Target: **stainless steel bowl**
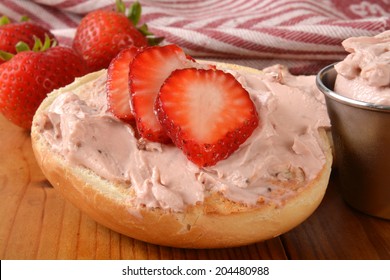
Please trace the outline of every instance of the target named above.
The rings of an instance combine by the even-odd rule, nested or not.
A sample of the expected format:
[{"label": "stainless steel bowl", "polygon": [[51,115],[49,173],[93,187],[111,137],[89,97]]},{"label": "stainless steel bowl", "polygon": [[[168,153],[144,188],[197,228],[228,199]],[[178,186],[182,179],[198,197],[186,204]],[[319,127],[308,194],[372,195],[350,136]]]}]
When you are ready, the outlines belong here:
[{"label": "stainless steel bowl", "polygon": [[347,98],[333,91],[337,73],[333,65],[329,65],[320,71],[316,78],[316,85],[325,96],[328,113],[331,121],[331,128],[334,145],[336,165],[339,170],[341,193],[346,202],[354,208],[370,215],[383,218],[390,219],[390,106],[377,105]]}]

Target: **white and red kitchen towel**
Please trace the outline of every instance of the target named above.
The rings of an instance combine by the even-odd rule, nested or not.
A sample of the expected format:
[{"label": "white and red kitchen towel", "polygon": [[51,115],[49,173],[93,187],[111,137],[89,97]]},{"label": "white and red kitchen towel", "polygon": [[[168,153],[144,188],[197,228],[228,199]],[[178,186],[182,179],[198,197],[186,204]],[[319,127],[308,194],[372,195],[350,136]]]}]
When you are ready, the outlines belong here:
[{"label": "white and red kitchen towel", "polygon": [[[340,44],[344,39],[354,36],[371,36],[390,29],[390,0],[369,0],[365,1],[349,0],[308,0],[304,1],[290,0],[139,0],[143,8],[142,22],[147,23],[149,27],[156,35],[165,37],[164,44],[174,43],[179,45],[196,58],[224,61],[249,66],[259,69],[277,63],[286,64],[294,74],[314,74],[325,65],[343,58],[346,54]],[[32,20],[50,28],[62,45],[70,45],[78,23],[85,14],[96,9],[111,9],[114,5],[114,0],[0,0],[0,15],[6,15],[16,21],[23,15],[27,15]],[[123,1],[129,4],[133,1]]]}]

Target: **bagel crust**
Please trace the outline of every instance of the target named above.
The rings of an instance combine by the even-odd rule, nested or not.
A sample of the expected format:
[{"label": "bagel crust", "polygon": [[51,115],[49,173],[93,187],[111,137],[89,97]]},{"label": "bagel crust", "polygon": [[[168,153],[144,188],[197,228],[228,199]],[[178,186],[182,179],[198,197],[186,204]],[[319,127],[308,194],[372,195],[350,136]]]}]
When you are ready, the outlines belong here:
[{"label": "bagel crust", "polygon": [[[275,203],[259,199],[257,203],[253,205],[237,202],[227,198],[220,192],[208,192],[205,196],[204,200],[193,205],[186,205],[183,211],[136,205],[133,199],[136,195],[133,188],[123,183],[106,179],[98,175],[91,170],[82,166],[72,165],[61,155],[53,151],[50,145],[42,134],[42,129],[39,124],[45,113],[56,97],[65,92],[73,91],[83,84],[91,82],[106,74],[105,70],[101,70],[78,79],[73,83],[64,88],[55,91],[44,100],[35,115],[31,132],[33,149],[38,163],[46,177],[57,190],[69,201],[99,223],[115,231],[139,240],[160,245],[187,248],[216,248],[240,246],[261,241],[275,237],[286,232],[300,224],[312,214],[323,199],[330,176],[332,157],[330,145],[325,129],[319,128],[319,140],[325,159],[323,166],[315,177],[304,183],[293,180],[273,183],[279,184],[294,190],[294,194],[285,199],[280,203]],[[225,68],[255,73],[259,71],[239,66],[222,64],[216,64]]]}]

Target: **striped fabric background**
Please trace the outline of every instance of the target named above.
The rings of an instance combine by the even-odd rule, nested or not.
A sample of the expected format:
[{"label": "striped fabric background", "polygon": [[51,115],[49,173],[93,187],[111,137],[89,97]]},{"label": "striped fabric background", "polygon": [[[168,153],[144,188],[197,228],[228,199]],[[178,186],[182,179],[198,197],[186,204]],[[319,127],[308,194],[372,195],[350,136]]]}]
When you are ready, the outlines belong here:
[{"label": "striped fabric background", "polygon": [[[261,69],[272,64],[281,63],[287,65],[294,74],[314,74],[322,67],[345,56],[341,43],[346,38],[353,36],[374,35],[390,28],[390,0],[369,0],[365,1],[349,0],[309,0],[303,1],[285,0],[139,0],[143,8],[142,22],[146,22],[153,33],[166,38],[163,44],[176,43],[194,57],[235,63]],[[85,14],[96,9],[111,9],[115,0],[0,0],[0,15],[4,14],[17,21],[23,14],[29,16],[32,20],[50,28],[63,45],[71,45],[73,36],[78,23]]]}]

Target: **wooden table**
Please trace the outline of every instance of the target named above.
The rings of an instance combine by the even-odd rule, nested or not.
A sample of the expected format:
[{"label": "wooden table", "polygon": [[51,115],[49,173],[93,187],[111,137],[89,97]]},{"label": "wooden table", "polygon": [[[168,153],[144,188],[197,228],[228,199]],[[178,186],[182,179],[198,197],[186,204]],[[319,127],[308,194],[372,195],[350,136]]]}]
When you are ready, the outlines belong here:
[{"label": "wooden table", "polygon": [[326,195],[321,205],[311,217],[299,226],[284,235],[264,242],[237,248],[200,250],[163,247],[149,244],[126,237],[98,224],[63,199],[50,185],[41,172],[36,162],[32,151],[30,138],[28,133],[11,124],[0,115],[0,224],[0,259],[390,259],[390,221],[373,218],[355,211],[345,205],[337,190],[337,172],[333,172]]}]

